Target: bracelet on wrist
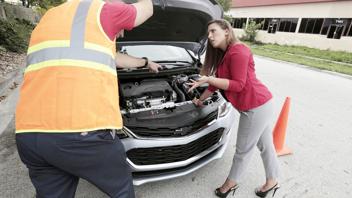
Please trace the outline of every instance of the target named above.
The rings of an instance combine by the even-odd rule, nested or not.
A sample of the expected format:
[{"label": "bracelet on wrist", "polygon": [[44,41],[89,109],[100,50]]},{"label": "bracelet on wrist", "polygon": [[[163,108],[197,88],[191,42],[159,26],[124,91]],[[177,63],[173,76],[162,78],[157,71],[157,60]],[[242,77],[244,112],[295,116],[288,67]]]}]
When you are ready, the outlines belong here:
[{"label": "bracelet on wrist", "polygon": [[148,58],[147,57],[143,57],[141,58],[145,60],[145,64],[142,66],[144,67],[148,66],[149,62]]}]

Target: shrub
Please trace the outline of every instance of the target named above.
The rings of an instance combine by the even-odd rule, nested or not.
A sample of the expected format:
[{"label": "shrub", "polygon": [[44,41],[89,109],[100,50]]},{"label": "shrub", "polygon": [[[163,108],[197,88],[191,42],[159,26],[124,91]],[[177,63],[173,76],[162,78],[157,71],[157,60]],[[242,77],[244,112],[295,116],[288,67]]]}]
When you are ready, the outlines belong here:
[{"label": "shrub", "polygon": [[255,39],[259,29],[262,25],[262,23],[258,23],[258,25],[255,21],[251,20],[250,20],[248,24],[245,28],[244,31],[245,31],[245,35],[244,40],[247,41],[251,42],[255,42]]},{"label": "shrub", "polygon": [[29,38],[31,33],[35,26],[28,21],[23,19],[15,19],[13,20],[0,20],[0,46],[2,46],[6,49],[13,52],[17,52],[21,53],[25,52],[28,46]]}]

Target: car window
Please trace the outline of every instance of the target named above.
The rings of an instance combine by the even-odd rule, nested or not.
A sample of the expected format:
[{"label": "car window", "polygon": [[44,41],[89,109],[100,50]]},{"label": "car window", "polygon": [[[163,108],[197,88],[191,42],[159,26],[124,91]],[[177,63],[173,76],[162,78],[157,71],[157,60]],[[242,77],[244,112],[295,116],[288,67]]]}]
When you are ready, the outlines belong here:
[{"label": "car window", "polygon": [[120,52],[128,54],[132,56],[139,57],[148,57],[150,60],[159,62],[160,61],[183,61],[192,63],[193,62],[192,58],[188,52],[183,48],[173,46],[157,45],[141,45],[137,46],[123,46]]}]

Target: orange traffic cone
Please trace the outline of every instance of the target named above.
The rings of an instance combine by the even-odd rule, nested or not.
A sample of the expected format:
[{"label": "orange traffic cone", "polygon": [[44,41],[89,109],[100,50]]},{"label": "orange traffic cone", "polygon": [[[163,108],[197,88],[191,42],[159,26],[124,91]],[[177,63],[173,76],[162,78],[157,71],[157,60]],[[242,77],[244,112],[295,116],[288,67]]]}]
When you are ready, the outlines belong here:
[{"label": "orange traffic cone", "polygon": [[280,156],[285,155],[292,154],[292,151],[284,145],[285,141],[286,130],[287,126],[288,116],[290,105],[290,97],[286,97],[286,98],[285,102],[281,111],[278,119],[273,132],[273,138],[274,144],[276,151],[277,155]]}]

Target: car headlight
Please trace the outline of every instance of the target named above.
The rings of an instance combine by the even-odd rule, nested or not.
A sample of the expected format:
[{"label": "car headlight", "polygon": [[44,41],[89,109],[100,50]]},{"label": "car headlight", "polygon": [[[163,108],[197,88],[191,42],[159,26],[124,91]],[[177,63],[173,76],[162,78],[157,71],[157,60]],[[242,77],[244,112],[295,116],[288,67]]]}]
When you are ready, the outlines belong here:
[{"label": "car headlight", "polygon": [[226,102],[222,103],[220,106],[219,104],[218,111],[218,118],[224,117],[230,110],[231,107],[229,102]]}]

